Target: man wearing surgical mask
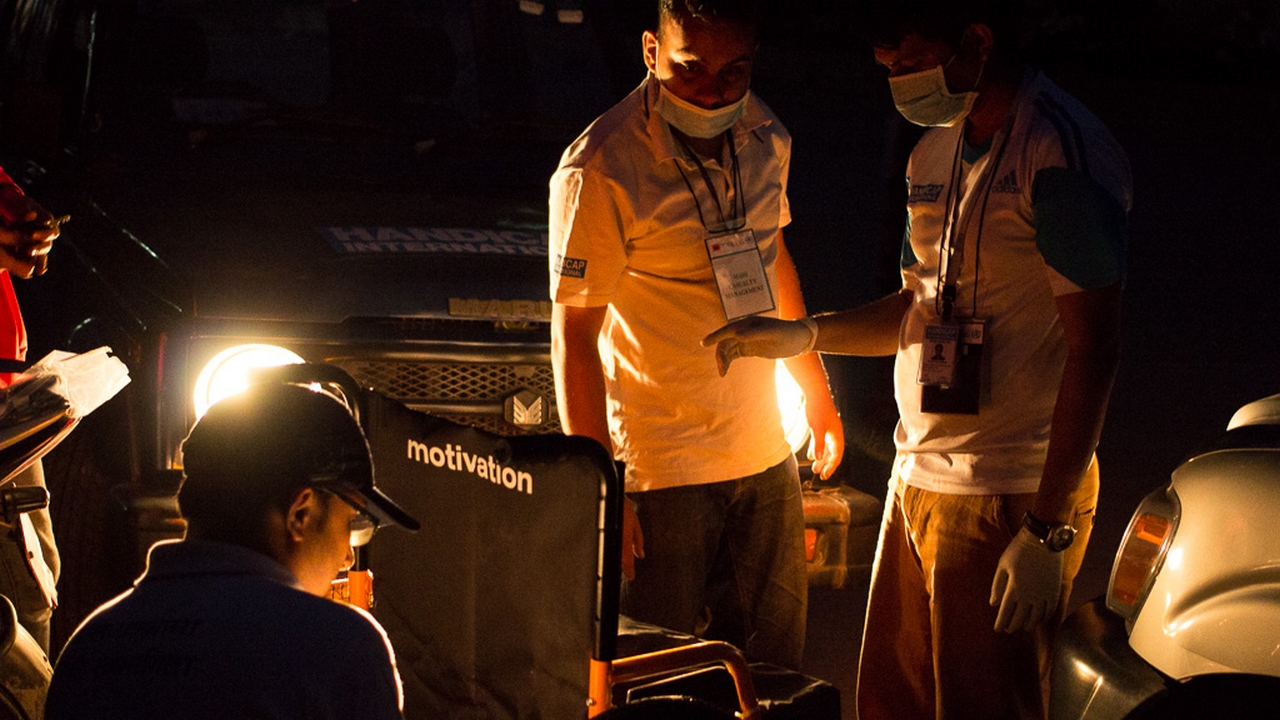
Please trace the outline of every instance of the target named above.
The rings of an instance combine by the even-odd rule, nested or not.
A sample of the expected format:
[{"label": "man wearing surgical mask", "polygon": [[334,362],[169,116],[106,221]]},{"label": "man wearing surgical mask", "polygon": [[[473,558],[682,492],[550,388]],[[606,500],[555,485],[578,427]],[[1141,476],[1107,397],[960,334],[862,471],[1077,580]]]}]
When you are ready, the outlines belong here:
[{"label": "man wearing surgical mask", "polygon": [[1093,520],[1099,477],[1095,451],[1119,359],[1121,298],[1131,181],[1127,159],[1103,124],[1082,105],[1017,56],[1013,3],[975,0],[884,0],[870,23],[876,60],[886,68],[894,104],[907,120],[929,127],[908,160],[908,229],[901,257],[902,290],[865,306],[800,322],[754,318],[729,325],[706,338],[725,367],[741,356],[786,357],[810,350],[857,355],[895,355],[895,388],[900,416],[895,438],[897,449],[867,611],[857,693],[858,718],[1044,718],[1046,711],[1049,650],[1082,560]]},{"label": "man wearing surgical mask", "polygon": [[[732,642],[754,659],[797,668],[803,648],[807,591],[801,498],[796,462],[782,434],[773,360],[749,360],[721,378],[713,351],[700,345],[703,335],[739,317],[799,318],[806,315],[798,279],[780,230],[791,220],[786,193],[791,139],[771,110],[749,91],[759,23],[750,3],[739,0],[659,0],[657,29],[643,33],[643,58],[650,73],[640,87],[598,119],[566,150],[550,185],[550,288],[553,301],[552,348],[560,416],[566,432],[596,438],[626,467],[622,611],[640,621]],[[817,354],[786,363],[806,395],[815,473],[827,478],[841,462],[844,434]]]}]

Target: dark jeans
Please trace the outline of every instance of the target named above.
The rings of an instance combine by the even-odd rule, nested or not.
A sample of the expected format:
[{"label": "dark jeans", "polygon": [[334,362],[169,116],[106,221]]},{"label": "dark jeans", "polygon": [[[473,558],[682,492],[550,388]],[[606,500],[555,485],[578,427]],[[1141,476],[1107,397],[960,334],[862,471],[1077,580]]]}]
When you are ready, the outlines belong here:
[{"label": "dark jeans", "polygon": [[[632,493],[644,538],[644,558],[636,558],[636,580],[622,582],[622,612],[637,620],[708,638],[728,641],[743,650],[749,660],[768,662],[794,669],[799,667],[804,644],[807,603],[807,577],[804,556],[804,520],[799,479],[794,457],[761,473],[741,479]],[[701,628],[706,608],[711,612],[708,626]]]}]

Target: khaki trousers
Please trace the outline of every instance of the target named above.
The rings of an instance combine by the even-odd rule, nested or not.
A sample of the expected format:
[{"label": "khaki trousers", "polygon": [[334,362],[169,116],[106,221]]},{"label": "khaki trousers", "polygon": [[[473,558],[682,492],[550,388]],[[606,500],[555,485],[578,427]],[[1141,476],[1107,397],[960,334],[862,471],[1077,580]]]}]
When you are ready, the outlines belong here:
[{"label": "khaki trousers", "polygon": [[997,610],[989,605],[991,587],[999,559],[1021,525],[1022,514],[1031,507],[1035,495],[949,495],[908,487],[897,477],[891,482],[871,584],[860,664],[856,699],[859,720],[1042,718],[1046,716],[1049,662],[1055,632],[1065,615],[1073,581],[1080,568],[1093,524],[1098,492],[1098,468],[1096,457],[1073,500],[1077,535],[1065,558],[1063,588],[1057,614],[1035,631],[1010,634],[993,631]]}]

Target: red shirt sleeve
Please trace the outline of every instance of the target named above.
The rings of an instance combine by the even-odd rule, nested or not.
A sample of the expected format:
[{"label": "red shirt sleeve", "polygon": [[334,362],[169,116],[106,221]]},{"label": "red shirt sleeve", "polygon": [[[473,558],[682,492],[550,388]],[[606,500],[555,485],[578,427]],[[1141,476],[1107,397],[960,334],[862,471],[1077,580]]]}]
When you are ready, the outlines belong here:
[{"label": "red shirt sleeve", "polygon": [[27,205],[24,194],[20,187],[0,167],[0,219],[6,227],[23,218],[27,211]]}]

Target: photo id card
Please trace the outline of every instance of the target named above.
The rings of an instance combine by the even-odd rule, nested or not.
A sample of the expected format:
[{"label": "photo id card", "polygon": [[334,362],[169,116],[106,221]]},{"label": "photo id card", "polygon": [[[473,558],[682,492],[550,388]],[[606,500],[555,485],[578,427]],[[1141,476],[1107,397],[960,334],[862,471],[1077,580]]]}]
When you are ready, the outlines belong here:
[{"label": "photo id card", "polygon": [[[921,394],[921,411],[927,413],[977,415],[983,402],[983,348],[988,339],[985,320],[971,318],[958,321],[948,325],[956,331],[951,363],[951,380],[946,383],[922,383]],[[938,340],[928,341],[930,326],[926,326],[926,336],[921,371],[923,378],[925,363],[935,362],[929,359],[937,355],[937,346],[948,333],[935,334]]]},{"label": "photo id card", "polygon": [[956,352],[960,329],[956,324],[935,323],[926,325],[917,382],[922,385],[950,386],[953,381],[956,364]]},{"label": "photo id card", "polygon": [[741,231],[707,237],[705,241],[713,272],[726,317],[730,321],[775,309],[774,299],[753,230],[746,229]]}]

